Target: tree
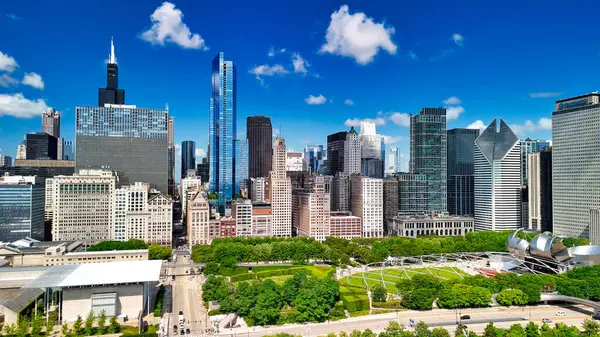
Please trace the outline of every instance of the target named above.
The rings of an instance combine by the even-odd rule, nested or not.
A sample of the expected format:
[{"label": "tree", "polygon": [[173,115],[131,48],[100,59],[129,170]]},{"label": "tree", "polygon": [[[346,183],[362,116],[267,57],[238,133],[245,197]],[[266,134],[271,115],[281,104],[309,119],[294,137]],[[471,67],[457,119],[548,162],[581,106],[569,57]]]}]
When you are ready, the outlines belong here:
[{"label": "tree", "polygon": [[521,324],[514,324],[510,326],[510,327],[507,334],[508,337],[526,337],[526,333],[524,329]]},{"label": "tree", "polygon": [[85,331],[86,335],[90,336],[93,335],[93,326],[95,319],[94,314],[92,310],[90,310],[85,320]]},{"label": "tree", "polygon": [[204,271],[203,269],[203,274],[208,276],[209,275],[215,275],[219,274],[219,270],[220,268],[218,263],[216,262],[208,262],[205,266]]},{"label": "tree", "polygon": [[510,306],[514,305],[521,306],[527,304],[527,299],[525,295],[522,290],[518,289],[505,289],[498,293],[496,297],[496,301],[501,305],[506,306]]},{"label": "tree", "polygon": [[158,245],[159,244],[153,244],[148,247],[149,260],[168,260],[172,255],[172,250],[170,247]]},{"label": "tree", "polygon": [[72,330],[73,334],[77,336],[78,335],[81,333],[82,323],[82,317],[79,315],[78,315],[75,322],[74,322]]},{"label": "tree", "polygon": [[497,337],[497,331],[493,323],[494,322],[491,322],[485,327],[483,336],[486,337]]},{"label": "tree", "polygon": [[596,336],[600,334],[600,325],[597,321],[588,319],[585,319],[583,323],[583,327],[585,331],[585,335],[588,336]]},{"label": "tree", "polygon": [[17,322],[16,332],[16,336],[21,337],[26,337],[29,330],[29,322],[26,316],[20,316]]},{"label": "tree", "polygon": [[416,324],[415,329],[415,336],[418,337],[428,337],[432,334],[431,333],[427,324],[422,321],[420,321]]},{"label": "tree", "polygon": [[15,334],[16,330],[16,326],[13,322],[12,324],[4,325],[4,331],[6,336],[10,336]]},{"label": "tree", "polygon": [[236,267],[238,262],[234,256],[230,256],[225,258],[222,260],[221,266],[227,268],[234,268]]},{"label": "tree", "polygon": [[118,333],[120,330],[120,326],[115,315],[110,318],[108,330],[109,333]]},{"label": "tree", "polygon": [[362,332],[361,337],[377,337],[377,333],[376,335],[372,330],[368,329],[367,329]]},{"label": "tree", "polygon": [[526,326],[525,331],[526,337],[538,337],[540,336],[538,326],[533,322],[531,322]]},{"label": "tree", "polygon": [[434,290],[430,289],[416,289],[405,294],[404,295],[402,301],[402,305],[408,309],[419,310],[431,310],[433,302],[435,298]]},{"label": "tree", "polygon": [[56,311],[52,311],[51,313],[50,311],[49,317],[46,324],[46,335],[48,335],[52,333],[54,329],[55,325],[58,320],[58,312]]},{"label": "tree", "polygon": [[31,324],[31,336],[35,337],[40,335],[42,331],[44,324],[44,320],[43,316],[39,315],[37,315],[33,317]]},{"label": "tree", "polygon": [[381,284],[377,284],[379,285],[375,285],[371,290],[371,294],[373,302],[386,302],[387,296],[387,289],[383,286]]},{"label": "tree", "polygon": [[324,321],[329,308],[323,301],[320,301],[316,293],[307,289],[303,289],[298,294],[296,298],[293,302],[294,310],[294,316],[297,322],[320,322]]},{"label": "tree", "polygon": [[434,328],[431,333],[431,337],[450,337],[450,336],[449,332],[445,329],[440,327],[436,328]]},{"label": "tree", "polygon": [[69,334],[69,330],[68,325],[66,322],[62,324],[61,330],[62,336],[68,336]]},{"label": "tree", "polygon": [[107,318],[106,314],[104,310],[102,310],[99,317],[97,321],[98,330],[99,330],[101,334],[104,334],[106,330],[106,322]]},{"label": "tree", "polygon": [[466,337],[468,333],[467,328],[467,326],[463,324],[459,324],[461,325],[458,325],[455,331],[455,337]]}]

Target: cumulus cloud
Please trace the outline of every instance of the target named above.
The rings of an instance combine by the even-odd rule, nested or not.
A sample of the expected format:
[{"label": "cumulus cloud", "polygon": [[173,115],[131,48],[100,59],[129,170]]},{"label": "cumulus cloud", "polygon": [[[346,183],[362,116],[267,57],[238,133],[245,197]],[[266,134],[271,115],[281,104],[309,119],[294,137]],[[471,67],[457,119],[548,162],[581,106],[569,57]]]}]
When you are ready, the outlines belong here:
[{"label": "cumulus cloud", "polygon": [[326,97],[325,97],[321,94],[318,96],[309,95],[309,97],[305,99],[305,102],[310,105],[321,105],[325,103],[326,101]]},{"label": "cumulus cloud", "polygon": [[557,97],[563,95],[563,92],[535,92],[533,93],[529,93],[529,98],[548,98]]},{"label": "cumulus cloud", "polygon": [[395,124],[399,126],[410,127],[410,114],[407,113],[393,112],[389,114],[389,120],[390,120]]},{"label": "cumulus cloud", "polygon": [[9,55],[5,54],[0,51],[0,71],[12,72],[18,65],[15,59]]},{"label": "cumulus cloud", "polygon": [[401,136],[391,136],[383,135],[384,140],[384,144],[388,145],[389,144],[394,144],[399,142],[403,140],[404,138]]},{"label": "cumulus cloud", "polygon": [[486,128],[486,126],[482,120],[477,120],[467,126],[468,129],[478,129],[480,133]]},{"label": "cumulus cloud", "polygon": [[268,52],[268,57],[273,57],[275,54],[274,48],[272,47],[271,47]]},{"label": "cumulus cloud", "polygon": [[326,33],[326,43],[321,46],[320,53],[329,53],[354,58],[357,63],[364,65],[371,63],[381,48],[391,54],[395,54],[398,48],[390,38],[396,32],[392,26],[386,27],[385,23],[376,23],[373,19],[368,17],[365,13],[359,12],[351,14],[347,5],[342,5],[338,11],[332,13],[330,23]]},{"label": "cumulus cloud", "polygon": [[273,65],[263,64],[265,65],[260,65],[253,68],[249,70],[249,73],[254,74],[259,81],[263,84],[263,79],[260,77],[267,76],[284,75],[290,72],[281,65],[277,64]]},{"label": "cumulus cloud", "polygon": [[195,151],[195,156],[198,157],[205,157],[206,155],[206,151],[202,148],[196,148]]},{"label": "cumulus cloud", "polygon": [[9,87],[15,86],[19,84],[19,80],[16,79],[9,75],[10,74],[5,73],[0,76],[0,86],[8,88]]},{"label": "cumulus cloud", "polygon": [[462,106],[448,106],[450,107],[446,107],[446,118],[448,121],[452,121],[458,119],[459,117],[465,110]]},{"label": "cumulus cloud", "polygon": [[183,14],[181,10],[177,9],[173,3],[167,2],[163,2],[161,6],[156,9],[151,16],[152,25],[150,29],[141,34],[142,39],[154,45],[159,45],[163,46],[167,43],[174,43],[185,49],[194,49],[209,50],[205,42],[199,34],[191,32],[187,25],[183,21]]},{"label": "cumulus cloud", "polygon": [[44,83],[41,76],[36,73],[33,72],[29,73],[25,73],[24,77],[22,81],[23,84],[42,90],[44,89]]},{"label": "cumulus cloud", "polygon": [[453,42],[457,45],[462,47],[464,43],[464,37],[461,35],[457,33],[454,33],[451,38]]},{"label": "cumulus cloud", "polygon": [[5,115],[20,118],[30,118],[37,117],[44,111],[49,108],[49,107],[44,99],[30,100],[24,97],[22,93],[17,93],[13,94],[0,94],[0,117]]},{"label": "cumulus cloud", "polygon": [[536,123],[530,120],[526,120],[524,124],[511,124],[510,127],[512,131],[520,137],[524,136],[529,132],[534,132],[541,131],[552,130],[552,118],[540,118]]},{"label": "cumulus cloud", "polygon": [[277,137],[278,136],[280,135],[280,130],[277,128],[273,128],[272,133],[273,131],[273,136]]},{"label": "cumulus cloud", "polygon": [[307,67],[311,66],[310,65],[306,60],[302,58],[300,54],[296,52],[292,56],[292,63],[294,68],[294,72],[297,73],[302,73],[306,75],[308,71],[307,72]]},{"label": "cumulus cloud", "polygon": [[454,96],[451,96],[443,101],[444,104],[449,105],[457,105],[461,103],[461,101],[458,97]]},{"label": "cumulus cloud", "polygon": [[355,104],[353,100],[349,99],[346,99],[344,102],[345,105],[353,105]]},{"label": "cumulus cloud", "polygon": [[382,126],[386,124],[385,118],[381,117],[377,117],[373,119],[371,118],[358,119],[360,118],[348,118],[345,122],[344,124],[348,127],[360,127],[361,122],[372,122],[376,124],[374,125],[381,126]]}]

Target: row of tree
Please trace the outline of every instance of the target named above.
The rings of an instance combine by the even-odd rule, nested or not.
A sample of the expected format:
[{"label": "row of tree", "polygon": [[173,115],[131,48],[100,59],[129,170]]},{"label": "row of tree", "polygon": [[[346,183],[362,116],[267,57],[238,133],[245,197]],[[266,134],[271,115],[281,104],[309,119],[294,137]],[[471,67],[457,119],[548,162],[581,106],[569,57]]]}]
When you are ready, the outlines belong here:
[{"label": "row of tree", "polygon": [[[524,328],[521,324],[513,324],[507,329],[498,328],[494,326],[493,321],[488,324],[481,335],[469,330],[465,325],[459,325],[454,333],[455,337],[555,337],[600,337],[600,324],[594,320],[585,319],[582,330],[574,326],[568,326],[563,323],[556,323],[553,328],[546,324],[539,326],[533,322],[528,323]],[[421,321],[416,324],[413,329],[407,329],[402,325],[395,321],[391,321],[385,329],[378,334],[369,329],[363,331],[355,330],[349,333],[343,331],[338,334],[332,333],[328,334],[327,337],[450,337],[451,335],[449,331],[441,327],[431,329],[428,325]],[[274,336],[281,337],[297,337],[286,333],[281,333]]]},{"label": "row of tree", "polygon": [[415,239],[397,237],[378,239],[358,239],[348,240],[335,237],[329,237],[322,243],[305,237],[283,238],[230,238],[213,240],[210,246],[204,245],[194,246],[192,252],[192,259],[196,262],[216,262],[222,265],[233,265],[242,262],[291,261],[304,264],[310,260],[327,260],[337,264],[350,264],[350,258],[354,258],[364,263],[383,261],[390,256],[414,256],[427,254],[465,252],[492,251],[505,251],[507,239],[510,232],[482,232],[469,232],[465,237],[435,236],[420,237]]},{"label": "row of tree", "polygon": [[170,247],[153,244],[149,245],[142,240],[135,239],[131,239],[127,241],[105,241],[89,247],[87,250],[90,251],[98,251],[131,250],[148,249],[149,259],[152,260],[165,260],[169,259],[172,255],[172,250]]},{"label": "row of tree", "polygon": [[263,281],[241,282],[235,286],[221,277],[210,276],[203,285],[203,301],[220,301],[220,312],[225,313],[235,312],[246,319],[250,324],[263,325],[296,322],[322,322],[335,316],[344,316],[343,310],[332,310],[339,298],[339,287],[336,281],[329,278],[321,279],[314,277],[309,277],[307,272],[299,271],[290,278],[286,280],[282,286],[269,279]]},{"label": "row of tree", "polygon": [[[53,311],[49,315],[48,319],[40,313],[31,317],[21,315],[16,323],[4,325],[0,328],[3,336],[26,337],[39,337],[52,335],[56,323],[58,318],[57,312]],[[67,323],[64,323],[61,328],[62,335],[66,337],[100,335],[108,333],[118,333],[120,330],[120,326],[115,316],[111,317],[109,321],[103,311],[97,319],[91,310],[84,321],[80,315],[69,330]]]}]

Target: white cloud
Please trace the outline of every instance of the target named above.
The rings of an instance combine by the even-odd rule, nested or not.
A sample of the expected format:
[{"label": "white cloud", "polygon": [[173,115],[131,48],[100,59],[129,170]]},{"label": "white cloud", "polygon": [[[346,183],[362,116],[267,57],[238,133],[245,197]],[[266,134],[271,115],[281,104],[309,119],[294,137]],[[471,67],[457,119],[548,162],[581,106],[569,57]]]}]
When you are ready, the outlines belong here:
[{"label": "white cloud", "polygon": [[30,100],[24,97],[22,93],[17,93],[13,94],[0,94],[0,117],[4,115],[20,118],[30,118],[37,117],[44,111],[49,108],[49,107],[44,99]]},{"label": "white cloud", "polygon": [[452,96],[443,101],[444,104],[449,105],[457,105],[461,103],[461,101],[458,97],[454,96]]},{"label": "white cloud", "polygon": [[391,37],[395,32],[394,27],[386,27],[384,23],[376,23],[364,13],[360,12],[353,14],[349,14],[349,7],[343,4],[338,11],[332,13],[330,23],[326,33],[326,42],[320,49],[320,53],[330,53],[354,58],[357,63],[364,65],[370,63],[379,51],[379,49],[383,49],[392,54],[396,53],[397,47],[391,39]]},{"label": "white cloud", "polygon": [[353,100],[349,99],[346,99],[344,102],[344,104],[349,105],[353,105],[355,104]]},{"label": "white cloud", "polygon": [[280,53],[285,53],[286,51],[286,49],[285,48],[281,48],[280,51]]},{"label": "white cloud", "polygon": [[272,133],[273,131],[273,136],[277,137],[278,136],[280,135],[280,130],[276,128],[273,128]]},{"label": "white cloud", "polygon": [[486,126],[482,120],[477,120],[467,126],[467,129],[478,129],[480,133],[486,128]]},{"label": "white cloud", "polygon": [[8,88],[8,87],[15,86],[19,84],[19,80],[16,79],[9,75],[10,74],[5,73],[0,76],[0,86]]},{"label": "white cloud", "polygon": [[384,144],[394,144],[399,142],[403,140],[404,138],[401,136],[391,136],[383,135],[384,140]]},{"label": "white cloud", "polygon": [[202,148],[196,148],[195,151],[195,156],[198,157],[205,157],[206,155],[206,151]]},{"label": "white cloud", "polygon": [[175,8],[175,4],[168,2],[163,2],[161,6],[156,9],[151,16],[152,25],[150,29],[142,33],[141,38],[151,44],[164,46],[167,43],[174,43],[185,49],[194,49],[209,50],[205,42],[199,34],[192,33],[183,20],[183,14],[181,10]]},{"label": "white cloud", "polygon": [[318,96],[309,95],[309,97],[305,99],[305,102],[310,105],[321,105],[325,103],[326,102],[326,98],[321,94]]},{"label": "white cloud", "polygon": [[533,93],[529,93],[529,98],[550,98],[559,96],[563,95],[563,92],[535,92]]},{"label": "white cloud", "polygon": [[29,73],[25,73],[24,77],[22,81],[23,84],[31,86],[38,89],[43,90],[44,88],[44,83],[41,76],[36,73],[33,72]]},{"label": "white cloud", "polygon": [[361,122],[365,121],[366,122],[371,122],[375,123],[376,126],[382,126],[386,124],[385,118],[381,117],[376,117],[375,119],[367,118],[362,119],[356,118],[348,118],[345,122],[344,124],[349,127],[360,127]]},{"label": "white cloud", "polygon": [[452,121],[458,119],[459,117],[465,110],[462,106],[449,106],[447,107],[446,108],[446,118],[448,121]]},{"label": "white cloud", "polygon": [[455,44],[462,47],[464,42],[464,37],[461,35],[457,33],[454,33],[451,38]]},{"label": "white cloud", "polygon": [[15,59],[12,57],[5,54],[0,51],[0,71],[3,71],[12,72],[18,65]]},{"label": "white cloud", "polygon": [[254,74],[258,80],[262,83],[263,83],[263,78],[262,80],[261,76],[265,76],[284,75],[290,72],[281,65],[277,64],[271,66],[267,64],[263,64],[265,65],[260,65],[253,68],[249,70],[249,73]]},{"label": "white cloud", "polygon": [[413,60],[418,60],[418,57],[414,51],[410,50],[408,53],[408,57]]},{"label": "white cloud", "polygon": [[174,145],[174,146],[176,150],[181,150],[181,144],[177,143]]},{"label": "white cloud", "polygon": [[292,61],[295,73],[302,73],[306,75],[307,71],[308,72],[306,68],[310,66],[310,65],[306,60],[302,58],[300,54],[296,52],[292,56]]},{"label": "white cloud", "polygon": [[271,47],[268,52],[268,57],[273,57],[275,54],[274,48],[272,47]]},{"label": "white cloud", "polygon": [[552,122],[551,118],[540,118],[536,123],[530,120],[526,120],[524,124],[511,124],[510,127],[512,131],[520,137],[524,137],[527,133],[541,131],[552,130]]},{"label": "white cloud", "polygon": [[399,126],[410,127],[410,114],[406,113],[394,112],[390,114],[389,119],[390,120],[395,124]]}]

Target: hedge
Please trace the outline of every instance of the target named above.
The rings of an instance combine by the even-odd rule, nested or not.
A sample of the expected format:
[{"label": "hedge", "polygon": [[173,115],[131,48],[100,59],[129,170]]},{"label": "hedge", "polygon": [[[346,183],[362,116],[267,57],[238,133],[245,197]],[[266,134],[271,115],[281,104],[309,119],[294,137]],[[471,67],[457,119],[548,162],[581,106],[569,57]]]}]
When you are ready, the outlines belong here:
[{"label": "hedge", "polygon": [[402,302],[400,301],[388,301],[386,302],[373,302],[372,305],[375,308],[396,309],[401,309],[402,307],[400,303]]},{"label": "hedge", "polygon": [[366,292],[364,288],[348,285],[340,285],[340,296],[346,308],[350,313],[360,311],[369,310],[369,299]]},{"label": "hedge", "polygon": [[162,308],[164,299],[165,289],[164,285],[161,285],[157,293],[155,308],[154,313],[154,317],[161,317],[162,313]]}]

